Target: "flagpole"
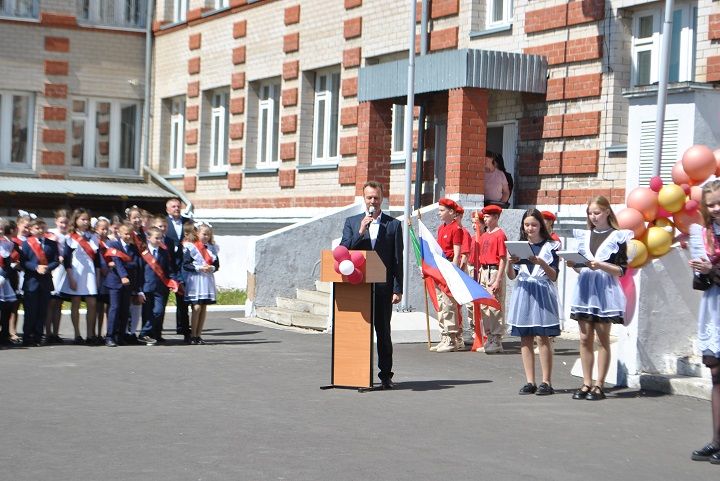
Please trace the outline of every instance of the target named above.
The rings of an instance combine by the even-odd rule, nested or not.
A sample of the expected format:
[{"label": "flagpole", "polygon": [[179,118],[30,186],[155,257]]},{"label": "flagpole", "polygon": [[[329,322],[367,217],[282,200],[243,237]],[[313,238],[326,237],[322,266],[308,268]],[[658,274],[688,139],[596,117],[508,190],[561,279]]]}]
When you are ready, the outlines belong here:
[{"label": "flagpole", "polygon": [[[428,351],[431,347],[431,336],[430,329],[429,306],[429,295],[427,289],[427,285],[423,281],[423,289],[425,296],[425,302],[426,324],[427,339]],[[421,218],[421,213],[418,207],[417,214],[418,220],[422,219]]]},{"label": "flagpole", "polygon": [[[407,97],[404,124],[405,177],[404,214],[410,226],[411,208],[410,199],[411,195],[412,169],[413,137],[414,84],[415,58],[416,14],[416,0],[410,0],[411,8],[408,48]],[[403,295],[400,308],[404,311],[409,311],[408,297],[409,263],[409,248],[410,240],[409,227],[404,229],[403,278]]]}]

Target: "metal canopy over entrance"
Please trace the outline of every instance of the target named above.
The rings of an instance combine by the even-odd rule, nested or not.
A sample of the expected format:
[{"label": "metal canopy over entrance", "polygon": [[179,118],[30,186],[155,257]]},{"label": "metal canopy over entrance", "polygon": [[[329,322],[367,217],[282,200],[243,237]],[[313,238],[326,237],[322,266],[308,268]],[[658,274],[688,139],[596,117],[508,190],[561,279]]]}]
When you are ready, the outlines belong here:
[{"label": "metal canopy over entrance", "polygon": [[[542,56],[508,52],[470,49],[460,49],[441,52],[417,57],[415,62],[415,93],[419,94],[466,87],[473,87],[494,90],[545,94],[547,86],[547,59]],[[404,59],[360,68],[358,97],[360,102],[407,96],[407,76],[408,60]]]}]

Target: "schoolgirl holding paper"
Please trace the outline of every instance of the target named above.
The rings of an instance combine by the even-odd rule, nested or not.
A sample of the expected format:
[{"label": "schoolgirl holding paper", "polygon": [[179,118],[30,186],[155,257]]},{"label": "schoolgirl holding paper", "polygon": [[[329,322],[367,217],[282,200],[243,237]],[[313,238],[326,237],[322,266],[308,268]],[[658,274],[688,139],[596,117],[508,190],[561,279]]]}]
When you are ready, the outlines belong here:
[{"label": "schoolgirl holding paper", "polygon": [[191,330],[191,344],[206,344],[201,336],[206,317],[206,309],[208,304],[214,304],[216,300],[216,288],[214,274],[219,268],[218,249],[214,242],[212,228],[209,224],[200,223],[195,230],[191,224],[186,225],[183,247],[183,267],[185,283],[185,300],[192,305]]},{"label": "schoolgirl holding paper", "polygon": [[46,325],[46,334],[47,342],[51,344],[60,344],[64,342],[59,335],[59,328],[62,315],[62,308],[63,300],[61,296],[60,290],[65,281],[66,273],[64,265],[64,250],[70,219],[70,213],[65,209],[57,209],[54,214],[55,228],[48,230],[48,234],[51,234],[58,245],[60,265],[53,272],[53,285],[54,289],[51,293],[51,298]]},{"label": "schoolgirl holding paper", "polygon": [[[626,300],[619,281],[627,266],[626,242],[634,236],[632,231],[619,229],[617,220],[608,200],[603,196],[597,196],[589,201],[586,211],[588,230],[576,229],[573,234],[578,242],[578,252],[589,260],[588,265],[576,270],[579,274],[570,308],[570,317],[579,322],[580,340],[580,353],[583,375],[583,384],[573,395],[573,399],[600,400],[606,398],[603,387],[610,364],[610,332],[612,324],[622,324],[624,320]],[[595,362],[594,349],[595,336],[599,339],[597,383],[593,384],[592,373]],[[575,267],[574,263],[567,262],[568,267]]]},{"label": "schoolgirl holding paper", "polygon": [[[506,273],[509,279],[516,280],[506,318],[511,329],[511,335],[521,337],[521,354],[527,382],[518,392],[522,395],[530,394],[545,395],[555,394],[551,381],[553,354],[550,338],[560,335],[560,328],[557,290],[554,284],[558,273],[559,259],[556,252],[560,244],[552,240],[543,220],[542,214],[536,209],[528,209],[522,217],[520,240],[528,242],[534,255],[528,259],[522,260],[512,254],[509,258]],[[542,373],[542,383],[538,387],[535,382],[535,361],[533,349],[533,341],[538,336],[539,353]]]}]

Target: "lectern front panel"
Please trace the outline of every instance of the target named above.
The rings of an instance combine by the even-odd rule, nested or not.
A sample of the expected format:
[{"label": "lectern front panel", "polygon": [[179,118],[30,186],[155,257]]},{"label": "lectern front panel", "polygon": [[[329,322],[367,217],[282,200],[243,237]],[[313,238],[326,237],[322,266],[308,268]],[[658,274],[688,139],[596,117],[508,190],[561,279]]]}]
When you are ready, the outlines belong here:
[{"label": "lectern front panel", "polygon": [[336,283],[334,287],[333,358],[333,365],[332,384],[336,386],[349,387],[372,387],[372,382],[372,284],[361,284],[355,285],[343,283]]}]

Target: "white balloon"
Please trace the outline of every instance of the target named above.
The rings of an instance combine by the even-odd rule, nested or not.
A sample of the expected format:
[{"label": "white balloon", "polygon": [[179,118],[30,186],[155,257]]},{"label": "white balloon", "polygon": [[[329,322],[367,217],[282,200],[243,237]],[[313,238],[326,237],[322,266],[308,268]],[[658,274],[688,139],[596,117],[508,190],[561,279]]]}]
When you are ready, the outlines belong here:
[{"label": "white balloon", "polygon": [[355,267],[352,261],[350,260],[345,260],[341,262],[340,261],[339,267],[340,273],[347,276],[353,273],[355,269]]}]

